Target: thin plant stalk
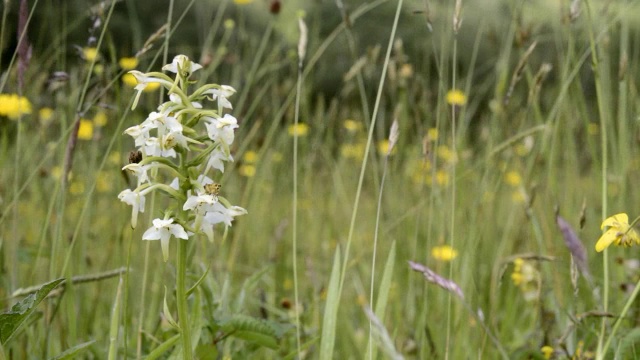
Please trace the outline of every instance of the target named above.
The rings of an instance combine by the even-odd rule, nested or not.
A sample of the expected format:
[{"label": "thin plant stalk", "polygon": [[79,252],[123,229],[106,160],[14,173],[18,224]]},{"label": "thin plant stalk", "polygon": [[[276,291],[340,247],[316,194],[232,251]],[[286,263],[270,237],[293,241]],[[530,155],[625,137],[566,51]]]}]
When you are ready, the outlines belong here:
[{"label": "thin plant stalk", "polygon": [[[371,269],[370,290],[369,305],[373,306],[374,299],[375,277],[376,260],[379,232],[383,193],[386,176],[388,168],[388,161],[393,144],[390,142],[388,153],[384,156],[383,171],[380,186],[376,214],[376,218],[374,228],[374,238]],[[373,334],[374,326],[373,321],[370,317],[369,322],[369,339],[368,358],[373,360]],[[397,125],[397,121],[393,124]]]},{"label": "thin plant stalk", "polygon": [[[451,104],[451,123],[452,151],[454,155],[454,161],[451,167],[451,179],[450,216],[449,243],[451,248],[455,248],[455,225],[456,203],[456,163],[455,156],[457,149],[456,114],[458,110],[456,104]],[[461,0],[457,0],[454,7],[453,26],[453,44],[452,67],[452,89],[456,89],[456,85],[457,75],[456,71],[457,51],[457,35],[462,19],[460,18],[461,6]],[[445,359],[449,359],[450,344],[451,340],[452,318],[452,294],[448,291],[447,300],[447,321],[445,347]],[[449,278],[453,279],[453,266],[449,266]]]},{"label": "thin plant stalk", "polygon": [[[299,311],[298,271],[297,266],[297,254],[298,245],[297,229],[298,221],[297,217],[298,205],[298,132],[294,130],[293,145],[293,198],[292,202],[293,212],[293,228],[292,251],[293,271],[294,293],[294,305],[296,333],[296,344],[298,353],[302,352],[301,343],[301,335]],[[302,17],[299,21],[300,36],[298,48],[298,67],[295,108],[294,124],[294,128],[297,129],[299,124],[300,100],[302,89],[303,76],[302,75],[307,43],[307,28]]]},{"label": "thin plant stalk", "polygon": [[177,260],[176,279],[177,294],[176,298],[179,320],[181,337],[183,350],[183,359],[189,360],[193,359],[191,337],[191,329],[189,319],[189,313],[187,305],[187,290],[186,281],[187,256],[189,241],[179,240]]},{"label": "thin plant stalk", "polygon": [[[598,55],[593,27],[594,23],[592,17],[590,2],[591,1],[584,1],[587,12],[587,26],[589,29],[589,39],[596,92],[599,115],[601,134],[601,156],[602,160],[601,179],[601,184],[602,200],[601,198],[602,220],[605,221],[608,212],[607,203],[608,183],[607,185],[608,162],[608,146],[607,131],[608,117],[605,110],[604,96],[600,74]],[[607,312],[608,308],[609,294],[609,279],[608,256],[608,252],[606,248],[603,252],[603,311]],[[604,358],[603,346],[607,323],[607,319],[603,317],[601,323],[600,331],[598,337],[598,343],[597,347],[596,358],[600,360]]]}]

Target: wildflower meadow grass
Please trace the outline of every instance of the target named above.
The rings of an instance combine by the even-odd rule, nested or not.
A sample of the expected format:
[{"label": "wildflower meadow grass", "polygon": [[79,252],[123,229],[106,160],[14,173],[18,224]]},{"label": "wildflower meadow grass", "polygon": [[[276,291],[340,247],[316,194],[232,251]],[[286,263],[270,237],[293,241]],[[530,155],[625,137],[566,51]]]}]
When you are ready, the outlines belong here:
[{"label": "wildflower meadow grass", "polygon": [[526,1],[290,1],[274,0],[64,1],[3,1],[0,42],[0,359],[640,359],[638,281],[640,138],[640,4],[623,0]]}]

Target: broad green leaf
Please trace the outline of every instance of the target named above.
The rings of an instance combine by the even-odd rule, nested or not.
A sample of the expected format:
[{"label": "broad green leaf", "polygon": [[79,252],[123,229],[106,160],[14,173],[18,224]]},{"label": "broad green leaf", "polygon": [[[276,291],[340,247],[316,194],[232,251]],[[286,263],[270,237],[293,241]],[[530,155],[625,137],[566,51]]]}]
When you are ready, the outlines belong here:
[{"label": "broad green leaf", "polygon": [[12,339],[13,335],[24,321],[31,315],[41,301],[56,287],[65,280],[62,278],[50,282],[43,285],[39,290],[34,293],[29,295],[12,307],[10,311],[0,314],[0,343],[5,344]]},{"label": "broad green leaf", "polygon": [[278,349],[278,341],[279,324],[272,321],[238,314],[219,321],[223,331],[231,336],[263,346],[273,349]]},{"label": "broad green leaf", "polygon": [[247,331],[237,331],[232,334],[232,336],[255,344],[275,350],[278,349],[278,344],[276,338],[272,336],[257,332]]}]

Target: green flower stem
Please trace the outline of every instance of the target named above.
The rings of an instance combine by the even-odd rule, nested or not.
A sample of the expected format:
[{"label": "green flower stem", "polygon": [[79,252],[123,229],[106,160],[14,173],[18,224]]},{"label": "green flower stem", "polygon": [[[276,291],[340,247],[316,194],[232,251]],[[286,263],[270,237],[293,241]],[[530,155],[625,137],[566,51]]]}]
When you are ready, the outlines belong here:
[{"label": "green flower stem", "polygon": [[606,355],[608,349],[620,325],[624,319],[630,308],[630,307],[634,302],[637,296],[640,291],[640,280],[636,284],[636,285],[632,294],[625,304],[623,309],[621,313],[617,318],[602,349],[601,354],[602,356]]},{"label": "green flower stem", "polygon": [[177,290],[177,303],[179,322],[181,332],[181,336],[183,348],[183,360],[191,360],[193,357],[192,353],[191,332],[189,318],[189,313],[187,303],[187,288],[185,283],[187,256],[187,251],[188,241],[178,240],[177,273],[177,278],[176,282]]}]

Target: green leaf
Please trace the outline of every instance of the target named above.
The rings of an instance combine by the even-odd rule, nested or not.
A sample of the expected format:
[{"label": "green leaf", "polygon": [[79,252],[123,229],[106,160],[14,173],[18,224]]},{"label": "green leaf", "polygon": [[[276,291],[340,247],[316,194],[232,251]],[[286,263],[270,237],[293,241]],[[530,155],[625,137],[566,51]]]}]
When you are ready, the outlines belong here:
[{"label": "green leaf", "polygon": [[[383,275],[378,292],[378,296],[375,308],[375,314],[381,321],[385,318],[386,308],[391,287],[391,281],[395,264],[396,242],[394,241],[388,255]],[[371,356],[367,356],[368,359],[377,359],[377,347],[367,346],[367,352],[372,351]]]},{"label": "green leaf", "polygon": [[152,351],[148,354],[145,360],[154,360],[162,356],[172,348],[179,342],[180,338],[180,334],[177,334],[167,340],[159,345]]},{"label": "green leaf", "polygon": [[244,315],[234,315],[226,319],[220,320],[220,325],[224,332],[229,334],[231,336],[251,342],[255,344],[273,349],[278,349],[277,335],[279,334],[278,324],[264,319],[256,318]]},{"label": "green leaf", "polygon": [[340,262],[341,264],[340,248],[337,246],[330,281],[328,287],[327,298],[324,315],[319,359],[324,360],[333,358],[333,353],[336,335],[337,314],[339,306],[340,286]]},{"label": "green leaf", "polygon": [[218,357],[218,350],[216,346],[209,344],[201,344],[196,347],[195,353],[196,357],[200,360],[216,360]]},{"label": "green leaf", "polygon": [[35,293],[31,294],[13,306],[10,311],[0,314],[0,343],[5,344],[12,339],[13,335],[27,318],[27,317],[33,313],[37,306],[49,293],[52,290],[65,280],[61,278],[45,284],[37,291]]},{"label": "green leaf", "polygon": [[275,350],[278,349],[278,345],[277,341],[274,337],[260,333],[256,332],[248,331],[237,331],[231,335],[235,337],[255,344]]},{"label": "green leaf", "polygon": [[640,328],[636,328],[629,331],[621,340],[618,348],[616,354],[617,358],[636,358],[640,353]]},{"label": "green leaf", "polygon": [[79,344],[67,350],[55,357],[49,360],[66,360],[73,359],[80,355],[88,349],[91,345],[95,343],[95,340],[94,340]]}]

